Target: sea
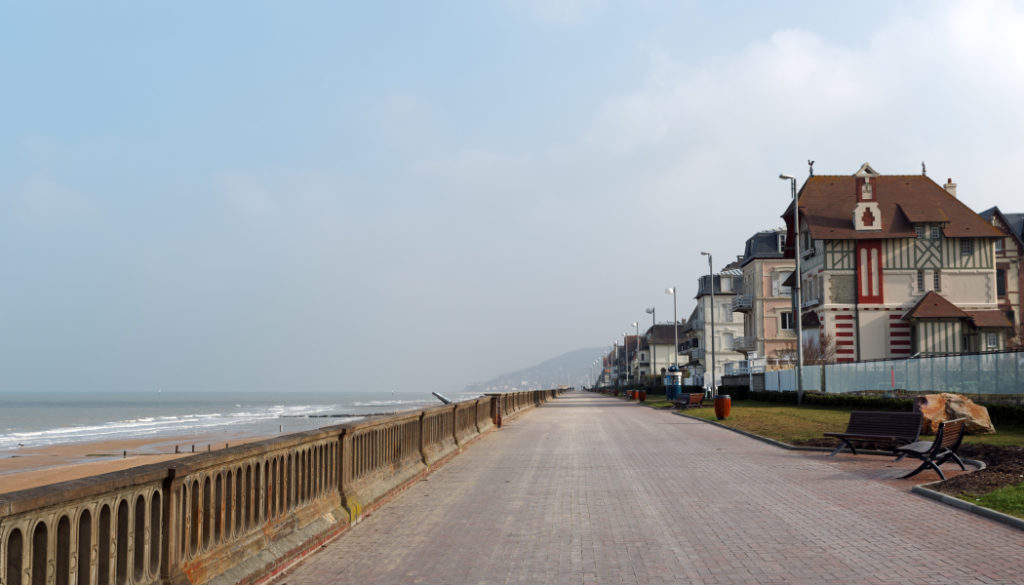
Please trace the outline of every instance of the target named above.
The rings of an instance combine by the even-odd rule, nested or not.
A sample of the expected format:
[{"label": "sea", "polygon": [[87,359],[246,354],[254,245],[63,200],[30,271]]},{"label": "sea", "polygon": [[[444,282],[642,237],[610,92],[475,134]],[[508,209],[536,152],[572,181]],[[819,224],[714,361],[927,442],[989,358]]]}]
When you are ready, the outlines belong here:
[{"label": "sea", "polygon": [[[118,440],[202,437],[224,434],[231,437],[262,437],[302,431],[353,421],[374,414],[383,414],[443,404],[429,392],[284,392],[273,394],[238,392],[201,393],[196,392],[147,391],[132,393],[96,393],[0,394],[0,458],[14,456],[19,449],[60,444]],[[451,401],[460,401],[477,397],[479,393],[457,392],[443,395]]]}]

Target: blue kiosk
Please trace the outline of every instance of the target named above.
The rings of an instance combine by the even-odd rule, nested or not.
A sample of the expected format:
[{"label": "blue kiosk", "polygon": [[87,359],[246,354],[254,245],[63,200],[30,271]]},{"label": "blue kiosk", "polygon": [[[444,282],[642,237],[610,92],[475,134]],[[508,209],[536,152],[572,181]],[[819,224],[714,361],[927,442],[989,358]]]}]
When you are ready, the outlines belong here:
[{"label": "blue kiosk", "polygon": [[677,366],[673,365],[668,368],[664,378],[664,384],[666,392],[666,400],[672,402],[678,399],[681,394],[682,386],[682,373]]}]

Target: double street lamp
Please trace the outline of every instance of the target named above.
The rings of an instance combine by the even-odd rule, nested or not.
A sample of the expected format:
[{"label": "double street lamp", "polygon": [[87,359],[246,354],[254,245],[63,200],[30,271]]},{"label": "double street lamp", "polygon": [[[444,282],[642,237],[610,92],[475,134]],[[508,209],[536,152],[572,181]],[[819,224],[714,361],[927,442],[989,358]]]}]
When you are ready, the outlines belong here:
[{"label": "double street lamp", "polygon": [[676,300],[676,287],[670,287],[666,288],[665,292],[673,297],[673,323],[675,347],[673,352],[674,358],[674,365],[678,371],[678,356],[679,352],[678,333],[677,305]]},{"label": "double street lamp", "polygon": [[714,293],[714,281],[712,259],[712,255],[708,252],[701,251],[700,254],[708,257],[709,269],[710,305],[709,315],[705,316],[710,322],[710,344],[711,356],[710,360],[711,372],[711,378],[710,382],[712,391],[712,397],[717,396],[717,388],[715,384],[715,352],[714,309],[715,304]]},{"label": "double street lamp", "polygon": [[801,281],[801,257],[798,203],[795,177],[787,174],[780,174],[778,178],[790,181],[793,204],[793,227],[795,264],[793,297],[794,301],[793,314],[796,335],[797,355],[797,383],[798,405],[802,404],[803,388],[802,370],[803,362]]},{"label": "double street lamp", "polygon": [[635,371],[634,381],[639,383],[640,373],[640,345],[639,330],[639,326],[638,322],[633,322],[632,325],[636,331],[636,354],[637,366],[634,371]]},{"label": "double street lamp", "polygon": [[654,343],[655,328],[656,324],[655,309],[654,307],[645,308],[645,312],[652,315],[652,320],[651,339],[649,343],[649,349],[651,360],[651,376],[654,377],[658,376],[656,365],[656,355]]}]

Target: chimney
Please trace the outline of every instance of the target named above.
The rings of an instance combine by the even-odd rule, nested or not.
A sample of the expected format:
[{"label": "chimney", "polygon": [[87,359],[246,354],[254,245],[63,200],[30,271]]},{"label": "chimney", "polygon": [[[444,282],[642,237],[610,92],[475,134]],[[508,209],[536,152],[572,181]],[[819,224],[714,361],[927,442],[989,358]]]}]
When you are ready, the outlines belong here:
[{"label": "chimney", "polygon": [[944,186],[945,190],[952,196],[955,198],[957,197],[957,184],[952,182],[952,178],[947,178],[947,182]]}]

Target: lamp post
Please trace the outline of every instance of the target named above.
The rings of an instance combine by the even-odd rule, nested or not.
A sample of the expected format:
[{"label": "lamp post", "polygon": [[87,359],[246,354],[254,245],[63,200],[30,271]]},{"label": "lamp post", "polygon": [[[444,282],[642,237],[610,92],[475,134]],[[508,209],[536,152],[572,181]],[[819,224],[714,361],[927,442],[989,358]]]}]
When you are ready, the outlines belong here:
[{"label": "lamp post", "polygon": [[801,255],[798,204],[796,185],[796,179],[793,175],[779,174],[780,179],[790,181],[793,204],[793,226],[795,258],[794,298],[794,307],[793,314],[795,323],[797,352],[797,383],[798,405],[802,404],[803,386],[802,368],[803,364],[802,331],[801,270]]},{"label": "lamp post", "polygon": [[676,287],[666,288],[665,292],[673,297],[673,318],[674,338],[675,346],[673,354],[674,356],[674,364],[678,370],[678,351],[679,347],[678,342],[678,325],[677,314],[676,291]]},{"label": "lamp post", "polygon": [[622,335],[624,340],[623,345],[624,358],[625,362],[627,376],[626,377],[627,386],[633,378],[633,372],[629,355],[628,350],[628,333],[624,332]]},{"label": "lamp post", "polygon": [[[651,377],[657,377],[658,373],[656,367],[656,353],[654,348],[654,344],[649,342],[649,349],[651,356]],[[652,342],[655,332],[654,330],[656,325],[655,310],[654,306],[646,309],[645,312],[652,315],[652,327],[651,331],[652,337]]]},{"label": "lamp post", "polygon": [[717,396],[717,388],[715,385],[715,342],[714,319],[714,285],[712,255],[708,252],[701,251],[700,254],[708,257],[709,267],[710,293],[710,341],[711,357],[710,361],[711,369],[711,377],[712,397]]},{"label": "lamp post", "polygon": [[636,354],[637,364],[636,373],[635,377],[637,382],[639,382],[640,375],[640,351],[639,330],[639,326],[638,322],[633,322],[632,325],[634,326],[636,333]]}]

